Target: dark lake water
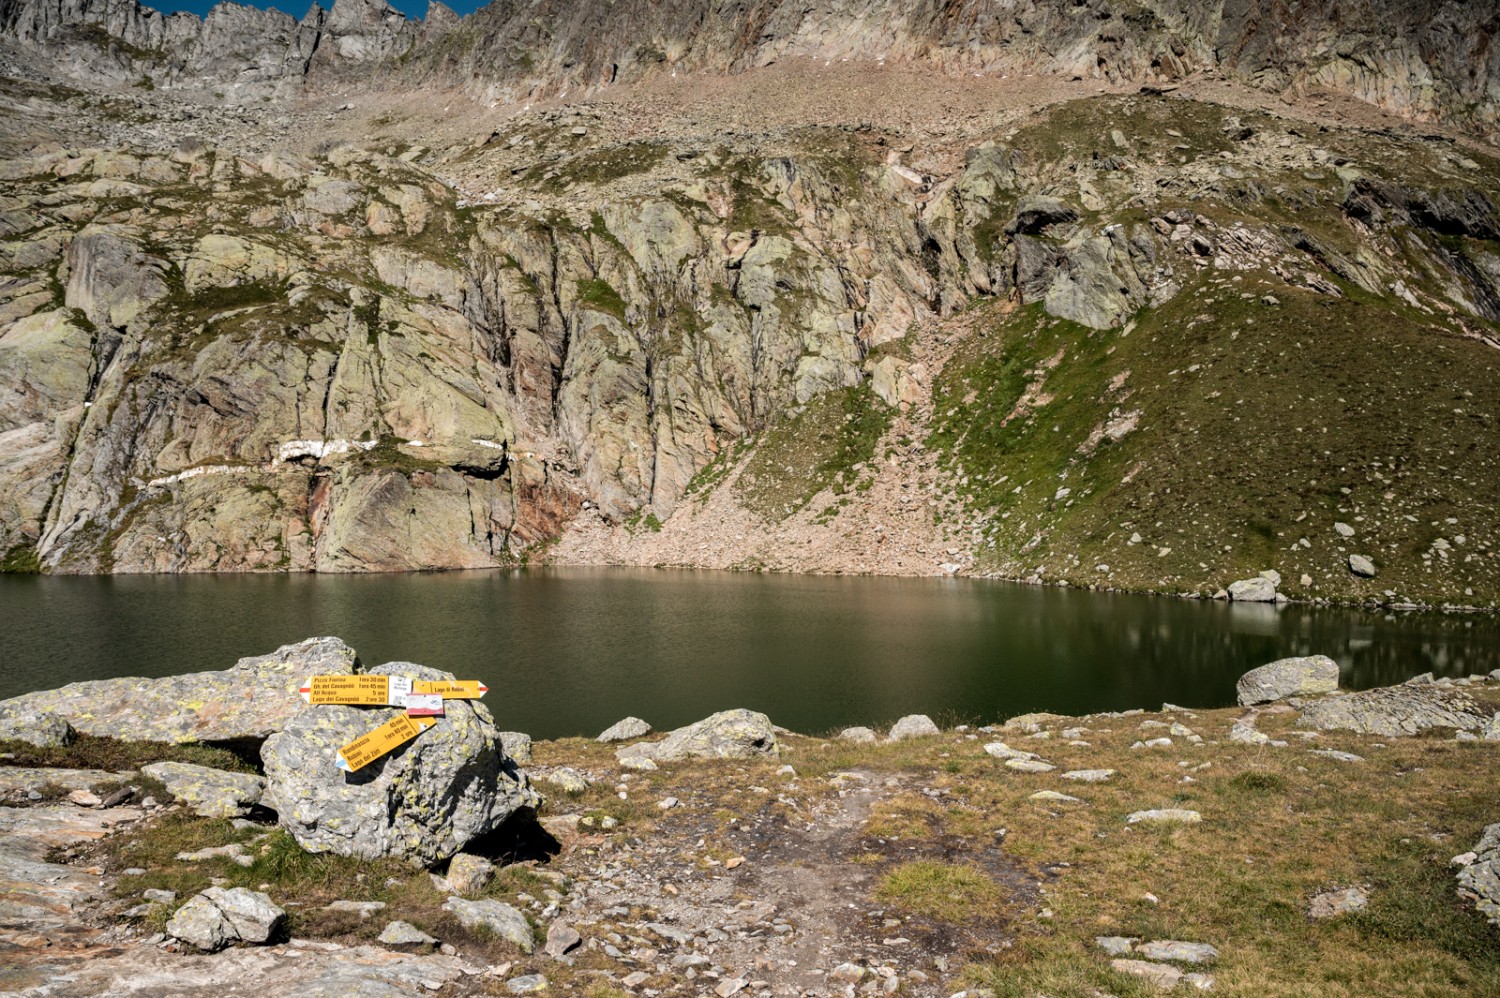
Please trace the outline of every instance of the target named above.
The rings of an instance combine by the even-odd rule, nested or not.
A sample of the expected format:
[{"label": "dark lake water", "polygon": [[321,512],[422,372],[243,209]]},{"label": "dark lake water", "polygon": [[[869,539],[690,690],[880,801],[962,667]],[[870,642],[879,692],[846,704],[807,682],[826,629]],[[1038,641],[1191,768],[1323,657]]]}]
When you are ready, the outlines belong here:
[{"label": "dark lake water", "polygon": [[226,668],[239,658],[315,635],[340,635],[368,664],[407,659],[483,680],[492,688],[486,699],[501,725],[545,737],[594,733],[630,713],[666,729],[735,705],[759,709],[794,731],[821,732],[852,724],[877,725],[916,711],[944,722],[989,722],[1032,709],[1076,713],[1174,703],[1203,707],[1232,704],[1236,678],[1250,668],[1287,655],[1324,653],[1342,664],[1345,684],[1360,688],[1400,681],[1424,671],[1463,676],[1500,667],[1500,622],[1491,617],[1214,603],[1031,587],[979,580],[851,578],[654,570],[562,569],[515,572],[363,576],[0,577],[0,698],[79,680]]}]

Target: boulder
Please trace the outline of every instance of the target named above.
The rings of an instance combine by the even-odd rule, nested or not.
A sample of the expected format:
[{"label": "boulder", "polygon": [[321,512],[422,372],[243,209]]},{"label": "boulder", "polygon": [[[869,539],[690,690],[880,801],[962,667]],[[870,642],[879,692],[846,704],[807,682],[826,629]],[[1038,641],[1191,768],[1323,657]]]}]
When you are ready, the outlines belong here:
[{"label": "boulder", "polygon": [[535,940],[530,924],[523,913],[509,904],[493,900],[477,900],[473,901],[451,896],[443,907],[454,914],[461,924],[470,929],[483,929],[515,945],[525,954],[533,953]]},{"label": "boulder", "polygon": [[455,894],[464,895],[474,895],[479,893],[488,885],[494,874],[494,866],[489,860],[483,857],[467,853],[458,853],[450,862],[444,881],[447,890]]},{"label": "boulder", "polygon": [[581,944],[582,936],[576,929],[560,921],[556,921],[550,925],[547,932],[544,950],[549,956],[560,958]]},{"label": "boulder", "polygon": [[573,794],[581,794],[587,790],[588,782],[586,778],[576,770],[568,767],[562,767],[548,773],[542,777],[544,781],[566,793]]},{"label": "boulder", "polygon": [[938,735],[942,732],[927,715],[919,714],[903,716],[890,729],[887,740],[893,742],[915,737]]},{"label": "boulder", "polygon": [[841,740],[857,743],[872,743],[876,741],[877,737],[874,731],[867,727],[857,726],[844,729],[836,736]]},{"label": "boulder", "polygon": [[9,740],[21,741],[42,748],[60,748],[70,744],[77,735],[70,723],[60,715],[11,701],[0,705],[0,741]]},{"label": "boulder", "polygon": [[1299,726],[1323,730],[1345,730],[1388,737],[1409,736],[1429,728],[1450,728],[1470,731],[1483,729],[1491,718],[1491,713],[1466,694],[1431,684],[1410,683],[1322,699],[1303,706]]},{"label": "boulder", "polygon": [[1479,842],[1471,852],[1462,857],[1465,861],[1457,876],[1460,893],[1475,904],[1476,908],[1494,924],[1500,927],[1500,822],[1485,827]]},{"label": "boulder", "polygon": [[171,795],[197,815],[212,818],[231,818],[246,815],[261,799],[265,786],[263,778],[250,774],[235,773],[196,765],[174,762],[159,762],[142,767],[141,774],[163,784]]},{"label": "boulder", "polygon": [[529,764],[532,760],[532,739],[530,735],[525,733],[512,731],[500,731],[498,735],[505,754],[519,765]]},{"label": "boulder", "polygon": [[1231,600],[1241,602],[1275,602],[1277,598],[1277,587],[1273,581],[1263,576],[1235,581],[1228,586],[1228,595]]},{"label": "boulder", "polygon": [[269,895],[244,888],[225,889],[213,887],[192,898],[177,911],[165,927],[166,933],[199,949],[212,952],[236,942],[263,944],[269,941],[285,921],[285,912],[270,901]]},{"label": "boulder", "polygon": [[[306,707],[262,747],[267,783],[264,804],[278,811],[280,822],[306,850],[367,858],[397,857],[427,867],[449,859],[475,838],[495,830],[514,813],[540,803],[526,776],[507,758],[487,707],[476,701],[449,700],[444,718],[405,745],[351,774],[337,768],[335,750],[389,721],[398,709],[323,706]],[[452,674],[410,663],[396,662],[371,670],[372,674],[405,676],[413,679],[454,681]]]},{"label": "boulder", "polygon": [[438,940],[405,921],[397,920],[388,924],[378,937],[378,941],[384,944],[394,946],[415,946],[430,950],[438,945]]},{"label": "boulder", "polygon": [[187,741],[259,741],[279,730],[305,705],[297,689],[309,674],[346,674],[358,671],[358,660],[353,649],[337,638],[324,637],[287,645],[267,655],[241,659],[231,669],[152,679],[125,678],[74,683],[59,689],[27,694],[5,702],[0,707],[55,713],[65,719],[81,733],[130,741],[182,742]]},{"label": "boulder", "polygon": [[641,719],[634,717],[628,717],[617,722],[598,735],[596,741],[600,743],[608,743],[629,740],[642,737],[651,733],[653,729],[650,724]]},{"label": "boulder", "polygon": [[1283,699],[1290,696],[1329,693],[1337,691],[1340,672],[1338,664],[1328,656],[1315,655],[1278,660],[1245,673],[1237,683],[1238,702],[1243,707]]},{"label": "boulder", "polygon": [[616,756],[623,763],[638,759],[665,761],[689,758],[722,759],[745,759],[780,756],[775,728],[765,714],[741,708],[719,712],[706,719],[670,732],[663,741],[652,743],[636,743],[617,751]]},{"label": "boulder", "polygon": [[1378,573],[1374,564],[1368,557],[1352,553],[1348,558],[1349,569],[1354,575],[1366,578],[1373,578]]}]

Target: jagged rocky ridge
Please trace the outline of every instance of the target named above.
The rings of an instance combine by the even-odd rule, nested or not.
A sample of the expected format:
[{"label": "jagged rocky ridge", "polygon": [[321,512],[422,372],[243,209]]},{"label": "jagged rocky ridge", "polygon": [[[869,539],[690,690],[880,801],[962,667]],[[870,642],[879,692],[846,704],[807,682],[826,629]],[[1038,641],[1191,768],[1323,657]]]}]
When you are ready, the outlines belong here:
[{"label": "jagged rocky ridge", "polygon": [[813,7],[784,0],[584,3],[567,0],[492,3],[461,19],[442,3],[431,3],[425,21],[410,21],[382,0],[338,0],[328,12],[315,3],[302,20],[231,3],[218,4],[205,19],[103,0],[5,0],[0,5],[0,36],[50,56],[69,72],[122,82],[146,78],[158,85],[233,85],[244,99],[318,80],[394,78],[431,85],[461,85],[487,97],[509,100],[597,88],[674,72],[735,73],[790,58],[920,64],[951,72],[1068,74],[1109,80],[1169,81],[1209,69],[1278,93],[1322,85],[1416,118],[1439,119],[1492,133],[1500,119],[1500,50],[1493,45],[1500,14],[1493,2],[1376,0],[1361,4],[1265,4],[1249,0],[1039,0],[1018,4],[997,0],[834,3]]}]

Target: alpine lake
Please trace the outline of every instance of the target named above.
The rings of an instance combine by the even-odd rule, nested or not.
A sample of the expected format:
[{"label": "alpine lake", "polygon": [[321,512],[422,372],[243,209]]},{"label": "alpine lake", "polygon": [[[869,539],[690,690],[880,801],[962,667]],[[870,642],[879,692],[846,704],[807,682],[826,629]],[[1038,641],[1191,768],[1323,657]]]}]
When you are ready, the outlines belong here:
[{"label": "alpine lake", "polygon": [[545,738],[595,734],[624,715],[642,716],[661,731],[734,706],[764,711],[778,724],[803,733],[831,732],[848,725],[880,726],[908,713],[927,713],[941,724],[989,723],[1032,710],[1074,714],[1174,704],[1202,708],[1233,704],[1235,681],[1244,671],[1280,657],[1322,653],[1339,661],[1348,689],[1393,684],[1429,670],[1439,676],[1461,676],[1500,669],[1500,620],[1491,615],[1212,602],[1028,586],[983,580],[804,576],[695,571],[569,568],[370,576],[260,575],[65,577],[0,575],[0,699],[83,680],[216,670],[310,636],[337,635],[353,646],[366,666],[398,660],[419,662],[488,684],[487,703],[500,726]]}]

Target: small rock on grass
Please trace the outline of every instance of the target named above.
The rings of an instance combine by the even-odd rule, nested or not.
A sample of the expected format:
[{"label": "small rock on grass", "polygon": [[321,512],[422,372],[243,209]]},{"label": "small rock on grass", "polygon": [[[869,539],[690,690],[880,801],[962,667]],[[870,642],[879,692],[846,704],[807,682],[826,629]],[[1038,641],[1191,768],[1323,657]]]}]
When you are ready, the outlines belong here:
[{"label": "small rock on grass", "polygon": [[266,943],[281,927],[285,919],[285,912],[270,901],[269,895],[244,888],[225,889],[213,887],[192,898],[176,912],[166,927],[166,933],[204,951],[215,951],[233,942]]},{"label": "small rock on grass", "polygon": [[877,737],[874,731],[868,727],[858,726],[844,729],[839,733],[838,739],[858,743],[872,743],[876,741]]},{"label": "small rock on grass", "polygon": [[1162,940],[1143,943],[1136,947],[1136,952],[1149,960],[1206,964],[1215,962],[1219,956],[1217,948],[1209,944],[1178,941],[1174,940]]},{"label": "small rock on grass", "polygon": [[1016,771],[1030,773],[1042,773],[1056,770],[1055,766],[1038,759],[1031,759],[1013,758],[1005,761],[1004,765],[1008,768]]},{"label": "small rock on grass", "polygon": [[561,957],[574,948],[581,944],[582,940],[581,934],[571,926],[555,921],[548,929],[544,950],[546,954],[555,958]]},{"label": "small rock on grass", "polygon": [[554,770],[541,777],[545,782],[568,794],[581,794],[587,790],[588,782],[578,771],[569,767],[563,767]]},{"label": "small rock on grass", "polygon": [[438,944],[438,940],[404,921],[398,920],[389,923],[379,936],[378,941],[387,945],[400,946],[416,946],[430,948],[435,948]]},{"label": "small rock on grass", "polygon": [[910,738],[937,735],[941,734],[940,730],[928,716],[923,714],[914,714],[902,717],[891,727],[887,740],[893,742],[904,740]]},{"label": "small rock on grass", "polygon": [[466,853],[459,853],[451,859],[444,882],[447,890],[460,895],[474,895],[480,893],[488,884],[494,875],[494,865],[483,857]]},{"label": "small rock on grass", "polygon": [[1148,823],[1197,823],[1202,821],[1201,814],[1194,810],[1170,808],[1171,809],[1153,809],[1134,812],[1127,816],[1127,824]]},{"label": "small rock on grass", "polygon": [[1090,769],[1065,772],[1061,774],[1061,778],[1083,782],[1094,783],[1106,781],[1116,775],[1116,771],[1112,769]]},{"label": "small rock on grass", "polygon": [[1308,910],[1309,917],[1320,920],[1364,910],[1368,906],[1369,896],[1365,890],[1359,887],[1347,887],[1320,893],[1310,899]]},{"label": "small rock on grass", "polygon": [[532,974],[513,978],[506,983],[506,988],[509,993],[518,995],[544,990],[547,986],[547,981],[545,977],[539,974]]},{"label": "small rock on grass", "polygon": [[1064,794],[1051,790],[1040,790],[1029,796],[1033,800],[1062,803],[1081,803],[1080,799],[1069,795]]},{"label": "small rock on grass", "polygon": [[470,901],[459,897],[450,897],[443,907],[454,914],[467,929],[482,928],[515,945],[525,954],[533,953],[535,943],[530,925],[522,912],[507,903],[491,900]]},{"label": "small rock on grass", "polygon": [[618,721],[597,736],[596,741],[600,743],[607,743],[630,740],[650,734],[653,729],[649,723],[641,719],[631,716]]},{"label": "small rock on grass", "polygon": [[1133,952],[1134,944],[1139,941],[1136,937],[1107,936],[1094,938],[1096,945],[1112,956],[1124,956]]}]

